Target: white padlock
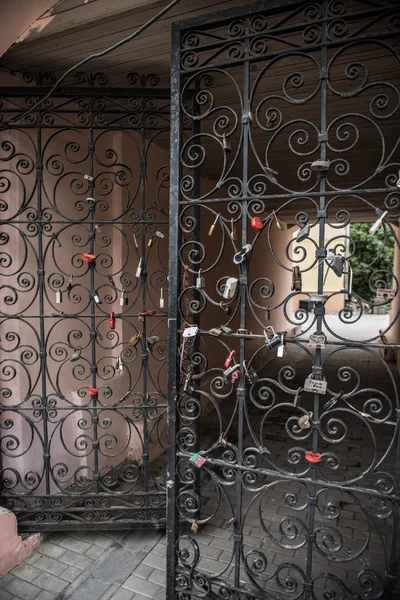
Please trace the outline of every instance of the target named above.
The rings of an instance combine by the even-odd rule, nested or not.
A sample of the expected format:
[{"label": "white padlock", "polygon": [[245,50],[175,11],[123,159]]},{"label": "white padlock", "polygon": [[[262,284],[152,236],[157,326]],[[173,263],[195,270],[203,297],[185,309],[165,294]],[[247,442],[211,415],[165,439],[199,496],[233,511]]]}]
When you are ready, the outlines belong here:
[{"label": "white padlock", "polygon": [[235,295],[237,287],[238,282],[238,278],[231,277],[227,279],[224,290],[223,295],[224,299],[232,299]]}]

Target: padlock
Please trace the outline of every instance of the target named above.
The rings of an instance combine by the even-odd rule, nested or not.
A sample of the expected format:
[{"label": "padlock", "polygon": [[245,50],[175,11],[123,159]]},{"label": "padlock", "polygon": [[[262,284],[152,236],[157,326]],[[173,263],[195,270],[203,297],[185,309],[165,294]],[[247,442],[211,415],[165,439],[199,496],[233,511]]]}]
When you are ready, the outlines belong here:
[{"label": "padlock", "polygon": [[85,174],[84,177],[84,179],[89,180],[87,181],[93,182],[94,178],[94,177],[87,174]]},{"label": "padlock", "polygon": [[[223,372],[223,376],[226,382],[232,381],[233,382],[239,377],[240,373],[239,368],[240,370],[240,366],[238,363],[226,368]],[[238,374],[234,376],[235,372],[236,373]]]},{"label": "padlock", "polygon": [[98,394],[98,388],[94,387],[90,387],[89,389],[88,387],[88,394],[92,396],[97,396]]},{"label": "padlock", "polygon": [[220,216],[221,215],[217,214],[214,221],[210,227],[208,234],[210,236],[211,236],[214,230],[215,226],[217,223]]},{"label": "padlock", "polygon": [[324,172],[328,170],[330,165],[330,161],[328,160],[323,160],[319,159],[314,161],[313,161],[310,166],[311,170],[318,172]]},{"label": "padlock", "polygon": [[58,304],[62,303],[62,294],[61,290],[57,290],[56,293],[56,304]]},{"label": "padlock", "polygon": [[286,345],[284,341],[284,334],[282,334],[281,337],[281,342],[278,347],[277,350],[277,357],[279,358],[283,358],[286,356],[287,350]]},{"label": "padlock", "polygon": [[157,231],[156,230],[155,235],[161,239],[165,238],[164,232],[163,234],[161,231]]},{"label": "padlock", "polygon": [[138,316],[139,320],[143,322],[145,317],[155,315],[156,313],[156,311],[154,310],[150,310],[146,311],[140,312]]},{"label": "padlock", "polygon": [[226,135],[227,134],[223,133],[223,138],[222,145],[225,152],[230,153],[231,153],[232,150],[230,141],[228,139],[227,141]]},{"label": "padlock", "polygon": [[312,412],[308,412],[310,413],[301,416],[298,420],[298,424],[301,429],[309,429],[311,426],[311,421],[313,413]]},{"label": "padlock", "polygon": [[325,348],[326,340],[326,335],[322,333],[318,333],[316,332],[312,334],[311,333],[309,340],[309,346],[310,348],[319,349],[323,349]]},{"label": "padlock", "polygon": [[139,260],[138,266],[136,270],[136,276],[138,279],[141,275],[142,269],[142,263],[143,259],[141,257]]},{"label": "padlock", "polygon": [[99,225],[95,225],[94,230],[94,235],[96,235],[96,234],[101,232],[100,226]]},{"label": "padlock", "polygon": [[342,391],[340,391],[326,402],[323,406],[323,409],[326,410],[332,409],[341,398],[344,394],[344,392]]},{"label": "padlock", "polygon": [[53,232],[52,236],[54,240],[56,246],[58,247],[62,247],[62,245],[58,239],[58,234],[54,233]]},{"label": "padlock", "polygon": [[229,327],[225,325],[221,325],[220,327],[223,333],[228,334],[228,335],[234,332],[233,331],[230,327]]},{"label": "padlock", "polygon": [[67,291],[70,291],[72,287],[72,285],[73,275],[70,275],[69,278],[68,282],[66,287]]},{"label": "padlock", "polygon": [[297,242],[301,242],[306,239],[309,235],[310,231],[310,227],[309,224],[306,224],[297,232],[296,239]]},{"label": "padlock", "polygon": [[228,300],[233,298],[235,295],[237,288],[238,283],[238,279],[233,277],[229,277],[226,282],[223,293],[223,297]]},{"label": "padlock", "polygon": [[192,383],[191,382],[191,373],[187,373],[185,377],[183,388],[183,391],[187,393],[192,393],[194,389],[194,387]]},{"label": "padlock", "polygon": [[206,463],[206,459],[204,457],[197,453],[196,453],[192,455],[189,460],[197,467],[200,468],[204,464]]},{"label": "padlock", "polygon": [[124,290],[121,292],[120,301],[120,306],[123,306],[128,304],[128,299],[125,291]]},{"label": "padlock", "polygon": [[117,362],[116,367],[117,371],[122,372],[124,368],[124,364],[121,355],[120,355],[117,360]]},{"label": "padlock", "polygon": [[245,362],[244,360],[243,365],[245,372],[246,377],[251,386],[252,385],[258,381],[259,379],[258,375],[254,368],[255,367],[249,367],[248,368],[246,360]]},{"label": "padlock", "polygon": [[160,338],[157,336],[150,336],[146,338],[146,345],[148,350],[151,351],[154,345],[155,344],[160,341]]},{"label": "padlock", "polygon": [[229,316],[231,315],[232,311],[231,307],[227,304],[223,304],[221,301],[219,305],[222,310]]},{"label": "padlock", "polygon": [[129,348],[130,347],[134,347],[137,345],[141,338],[141,332],[137,332],[136,334],[131,337],[128,343]]},{"label": "padlock", "polygon": [[263,228],[263,224],[259,217],[253,217],[251,220],[251,225],[253,229],[258,230],[262,230]]},{"label": "padlock", "polygon": [[115,330],[115,313],[113,312],[111,312],[109,316],[109,327],[111,330]]},{"label": "padlock", "polygon": [[236,353],[235,349],[234,351],[233,349],[228,356],[224,363],[224,367],[226,368],[230,367],[233,361],[233,358]]},{"label": "padlock", "polygon": [[236,241],[237,239],[236,229],[235,227],[234,220],[235,219],[231,218],[231,229],[230,236],[233,241]]},{"label": "padlock", "polygon": [[199,269],[196,279],[196,288],[201,289],[205,287],[205,281],[204,277],[201,276],[201,269]]},{"label": "padlock", "polygon": [[395,289],[391,288],[382,288],[378,287],[377,290],[377,298],[382,298],[386,300],[389,299],[393,299],[395,296]]},{"label": "padlock", "polygon": [[277,334],[273,328],[272,326],[268,326],[265,331],[264,329],[265,342],[268,349],[271,349],[281,344],[282,343],[282,339],[281,335]]},{"label": "padlock", "polygon": [[234,383],[239,379],[240,375],[240,370],[238,369],[236,370],[234,370],[231,375],[231,382]]},{"label": "padlock", "polygon": [[388,213],[387,209],[385,212],[380,211],[382,210],[376,209],[376,213],[378,214],[378,218],[375,222],[371,227],[369,231],[370,234],[373,235],[380,228],[382,224],[384,219]]},{"label": "padlock", "polygon": [[137,250],[139,247],[136,236],[137,235],[133,234],[133,238],[135,247]]},{"label": "padlock", "polygon": [[292,291],[301,292],[302,288],[302,279],[301,272],[299,266],[295,266],[292,270],[292,282],[291,289]]},{"label": "padlock", "polygon": [[191,530],[193,533],[197,533],[198,531],[198,524],[194,521],[193,521],[191,526]]},{"label": "padlock", "polygon": [[160,298],[159,303],[160,309],[164,309],[164,301],[163,288],[161,288],[160,293]]},{"label": "padlock", "polygon": [[155,238],[155,235],[154,235],[149,239],[148,243],[148,247],[152,247],[151,246]]},{"label": "padlock", "polygon": [[96,304],[100,304],[101,303],[100,298],[97,291],[96,291],[94,295],[93,294],[93,299]]},{"label": "padlock", "polygon": [[344,257],[339,254],[334,254],[331,250],[330,252],[329,250],[327,255],[326,260],[330,260],[329,266],[332,270],[338,277],[342,277],[343,273],[344,265]]},{"label": "padlock", "polygon": [[111,286],[112,287],[116,289],[116,286],[112,276],[110,275],[108,275],[108,279]]},{"label": "padlock", "polygon": [[79,360],[79,359],[81,356],[81,349],[79,346],[78,348],[74,348],[74,351],[71,357],[70,361],[73,362]]},{"label": "padlock", "polygon": [[327,382],[322,380],[317,380],[310,375],[305,381],[304,386],[304,391],[309,393],[322,394],[322,395],[326,394],[327,386]]},{"label": "padlock", "polygon": [[95,255],[91,253],[83,253],[81,256],[82,260],[87,263],[90,264],[91,264],[95,263],[96,259],[96,255]]},{"label": "padlock", "polygon": [[237,253],[235,254],[233,258],[233,263],[238,264],[242,263],[245,258],[245,257],[252,249],[252,245],[250,244],[245,244],[241,250]]},{"label": "padlock", "polygon": [[222,329],[220,328],[212,328],[209,330],[209,334],[215,337],[220,337],[222,334]]}]

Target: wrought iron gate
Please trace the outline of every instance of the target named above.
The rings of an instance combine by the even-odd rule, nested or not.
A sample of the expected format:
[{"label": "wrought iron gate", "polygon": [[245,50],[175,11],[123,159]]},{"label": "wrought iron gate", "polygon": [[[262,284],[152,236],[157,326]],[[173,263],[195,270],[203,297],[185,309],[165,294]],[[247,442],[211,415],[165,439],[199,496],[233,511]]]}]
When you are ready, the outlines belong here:
[{"label": "wrought iron gate", "polygon": [[[21,531],[76,528],[120,528],[165,526],[165,466],[159,458],[166,446],[167,320],[168,191],[169,90],[157,88],[158,77],[129,74],[125,88],[111,87],[103,73],[91,75],[80,73],[70,85],[57,91],[35,111],[1,132],[1,153],[1,335],[1,503],[16,513]],[[3,120],[23,113],[54,84],[55,76],[25,74],[23,86],[2,89],[1,110]]]},{"label": "wrought iron gate", "polygon": [[[382,341],[398,342],[398,279],[379,263],[383,247],[393,243],[398,250],[399,188],[399,12],[395,1],[319,0],[312,2],[257,2],[254,6],[179,23],[173,33],[171,149],[170,344],[168,499],[168,598],[281,599],[394,598],[399,565],[400,450],[398,381],[396,369],[385,360],[400,347],[393,342],[382,352]],[[353,222],[369,222],[369,238],[377,253],[367,267],[356,264]],[[370,329],[369,310],[393,309],[382,331]],[[194,125],[194,133],[184,140],[180,129],[183,118]],[[365,299],[357,288],[364,279],[370,291]],[[202,477],[201,495],[193,486]]]}]

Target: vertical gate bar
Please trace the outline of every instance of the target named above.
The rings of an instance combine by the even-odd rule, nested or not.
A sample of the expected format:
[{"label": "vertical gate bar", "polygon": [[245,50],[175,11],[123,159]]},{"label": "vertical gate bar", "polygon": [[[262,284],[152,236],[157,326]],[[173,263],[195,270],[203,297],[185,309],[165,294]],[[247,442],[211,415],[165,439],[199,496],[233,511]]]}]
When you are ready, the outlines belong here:
[{"label": "vertical gate bar", "polygon": [[44,279],[45,271],[43,247],[43,227],[44,221],[42,213],[42,193],[43,171],[42,142],[42,131],[41,127],[42,115],[41,104],[37,110],[37,157],[36,162],[37,184],[37,213],[39,221],[38,228],[38,280],[39,302],[40,352],[41,388],[42,399],[41,397],[43,416],[43,453],[45,481],[45,491],[48,501],[50,494],[50,452],[48,430],[47,399],[47,390],[46,373],[47,369],[46,360],[46,338],[44,312]]},{"label": "vertical gate bar", "polygon": [[[243,166],[242,183],[243,199],[241,205],[242,227],[242,248],[247,242],[248,175],[249,131],[251,124],[249,94],[250,85],[249,57],[249,45],[247,37],[244,46],[244,62],[243,67],[244,71],[243,94],[243,114],[241,119],[243,130]],[[239,467],[236,474],[236,509],[234,533],[233,537],[235,549],[235,574],[234,578],[235,586],[239,588],[240,584],[240,577],[241,559],[243,547],[242,515],[243,493],[242,485],[243,471]],[[243,365],[245,358],[245,339],[241,336],[239,343],[240,376],[237,391],[238,421],[238,466],[242,467],[243,463],[244,408],[244,404],[246,396],[246,389]],[[240,297],[240,328],[246,329],[246,293],[248,274],[248,262],[246,258],[241,265],[242,269],[239,293]],[[249,32],[249,20],[246,16],[245,23],[245,32],[247,36]],[[240,598],[236,592],[234,598]]]},{"label": "vertical gate bar", "polygon": [[[304,597],[308,600],[312,595],[312,588],[313,554],[315,538],[315,516],[317,497],[316,481],[318,477],[318,463],[310,463],[311,483],[309,489],[308,497],[309,509],[307,543],[306,584]],[[323,0],[323,16],[321,26],[321,61],[320,70],[321,92],[320,119],[320,131],[321,135],[320,148],[320,160],[326,160],[326,143],[325,138],[327,118],[326,120],[327,83],[325,77],[327,65],[327,0]],[[325,171],[318,174],[320,178],[319,185],[320,193],[319,208],[321,212],[325,209],[325,194],[326,186]],[[319,258],[317,290],[318,294],[323,294],[325,261]],[[323,250],[325,243],[325,218],[321,217],[319,221],[319,231],[318,248]],[[312,437],[312,451],[317,454],[319,441],[319,424],[313,426]],[[314,394],[313,401],[313,420],[318,424],[319,418],[320,394]],[[319,347],[315,349],[315,367],[321,368],[322,362],[322,351]],[[318,311],[316,322],[317,332],[322,331],[323,317]]]},{"label": "vertical gate bar", "polygon": [[[95,264],[89,264],[91,304],[91,330],[92,334],[91,349],[91,376],[92,386],[96,388],[97,377],[96,354],[96,340],[95,336],[96,332],[95,301],[94,302],[95,284]],[[99,460],[98,419],[98,406],[97,395],[92,395],[91,398],[93,413],[93,441],[94,463],[94,481],[95,493],[99,494],[100,489]],[[93,105],[93,96],[91,95],[89,101],[89,137],[88,148],[89,170],[89,196],[93,197],[94,186],[93,185],[94,159]],[[90,253],[94,254],[95,244],[94,233],[95,203],[90,203],[89,218],[89,227]]]},{"label": "vertical gate bar", "polygon": [[166,600],[175,600],[175,585],[177,566],[177,550],[176,546],[178,535],[177,487],[178,481],[177,472],[177,452],[176,440],[178,412],[176,407],[177,397],[177,379],[178,375],[177,364],[178,338],[178,315],[179,267],[178,263],[179,221],[180,148],[181,137],[180,118],[180,30],[177,25],[173,25],[171,43],[171,83],[170,168],[170,201],[169,272],[168,307],[168,408],[167,414],[168,442],[167,471],[166,475],[167,489],[167,565]]},{"label": "vertical gate bar", "polygon": [[[142,268],[141,275],[142,311],[146,311],[147,287],[146,239],[146,192],[145,188],[146,184],[146,137],[144,125],[145,121],[145,98],[141,99],[142,117],[141,140],[141,163],[140,167],[141,179],[141,207],[142,233],[141,246]],[[148,517],[148,508],[147,504],[148,484],[149,454],[148,456],[148,437],[147,408],[143,408],[143,439],[142,460],[144,480],[144,493],[146,497],[145,506],[145,510],[146,520]],[[143,345],[142,358],[143,394],[142,401],[147,406],[147,384],[148,368],[147,351],[145,342],[147,335],[146,318],[143,318],[142,325],[142,335]]]},{"label": "vertical gate bar", "polygon": [[[387,596],[389,600],[396,600],[398,597],[396,590],[398,583],[398,577],[400,569],[400,549],[399,545],[400,529],[400,500],[395,500],[393,504],[393,514],[392,537],[390,548],[389,568],[385,575],[386,575]],[[397,447],[396,454],[396,458],[394,478],[395,484],[394,489],[394,493],[397,499],[400,495],[400,407],[397,405],[396,413]]]},{"label": "vertical gate bar", "polygon": [[[198,498],[198,509],[194,516],[195,520],[201,518],[201,471],[196,469],[194,484],[194,489],[195,497]],[[201,238],[200,207],[198,203],[194,203],[192,211],[195,222],[195,227],[193,233],[194,242],[200,242]],[[200,442],[201,428],[201,411],[199,411],[198,417],[194,420],[193,427],[196,441],[196,445],[193,452],[199,452],[201,446]],[[201,189],[201,166],[194,167],[194,196],[196,199],[200,197]],[[200,82],[199,77],[196,77],[195,84],[195,88],[193,112],[200,115],[200,109],[197,100],[200,89]],[[201,121],[198,119],[193,122],[193,135],[195,136],[201,133]],[[194,314],[193,323],[201,329],[201,311]],[[194,353],[200,351],[200,335],[196,335],[194,342]],[[195,389],[200,390],[200,380],[196,378]],[[193,276],[193,285],[195,285],[196,273]],[[201,295],[200,290],[197,294]],[[201,403],[201,398],[198,399]]]}]

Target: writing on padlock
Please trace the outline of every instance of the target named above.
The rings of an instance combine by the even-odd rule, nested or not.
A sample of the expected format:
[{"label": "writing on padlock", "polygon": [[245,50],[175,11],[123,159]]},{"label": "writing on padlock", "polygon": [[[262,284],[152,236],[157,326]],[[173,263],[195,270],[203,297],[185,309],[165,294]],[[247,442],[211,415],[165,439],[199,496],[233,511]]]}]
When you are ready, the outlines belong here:
[{"label": "writing on padlock", "polygon": [[316,380],[311,374],[305,381],[304,386],[304,391],[310,393],[320,394],[322,395],[326,394],[327,388],[327,382],[323,380]]},{"label": "writing on padlock", "polygon": [[223,297],[228,300],[233,298],[235,296],[237,288],[238,283],[238,279],[233,277],[229,277],[226,282],[223,293]]},{"label": "writing on padlock", "polygon": [[282,336],[279,334],[277,334],[272,326],[267,326],[265,330],[264,331],[265,343],[268,349],[272,349],[277,346],[282,344]]}]

